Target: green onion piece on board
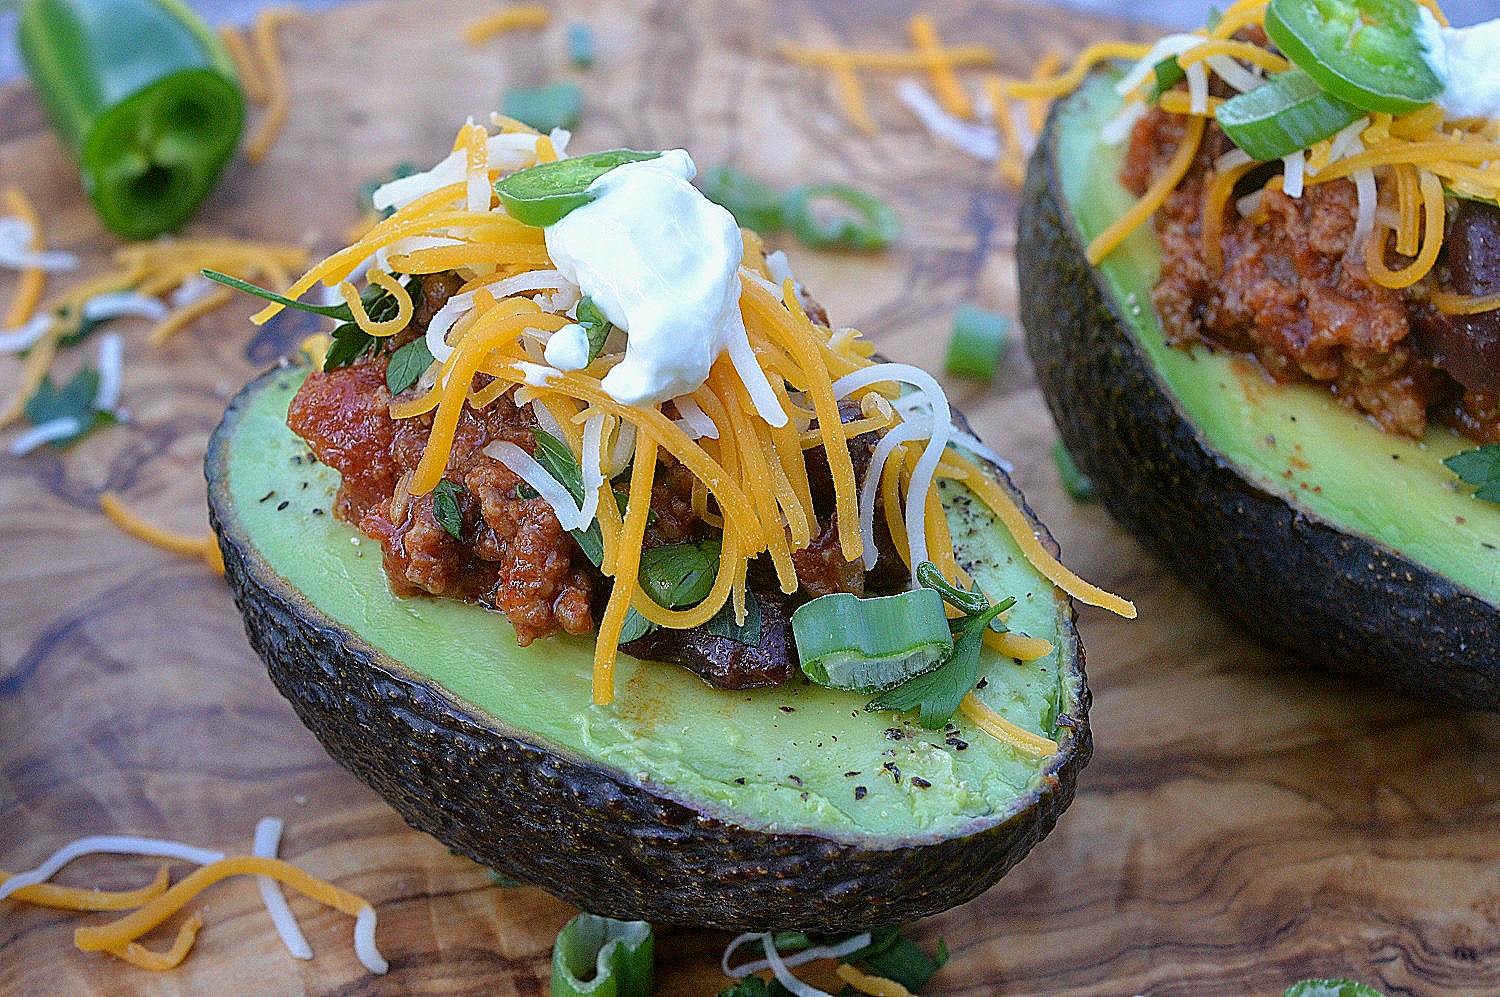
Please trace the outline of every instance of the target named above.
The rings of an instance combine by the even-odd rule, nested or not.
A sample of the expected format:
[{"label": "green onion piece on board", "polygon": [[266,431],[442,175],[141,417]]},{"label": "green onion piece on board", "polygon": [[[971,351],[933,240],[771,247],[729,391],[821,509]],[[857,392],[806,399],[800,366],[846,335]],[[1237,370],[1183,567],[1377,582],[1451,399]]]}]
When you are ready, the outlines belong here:
[{"label": "green onion piece on board", "polygon": [[181,228],[205,200],[237,146],[244,120],[244,104],[233,62],[216,36],[189,8],[176,0],[29,0],[21,6],[17,39],[28,73],[59,137],[77,160],[83,185],[104,225],[124,238],[143,239]]},{"label": "green onion piece on board", "polygon": [[830,247],[869,251],[881,250],[900,234],[900,222],[893,208],[882,199],[853,187],[839,184],[816,184],[797,187],[788,193],[783,203],[783,216],[787,225],[802,242],[814,248]]},{"label": "green onion piece on board", "polygon": [[569,81],[531,88],[518,88],[507,91],[502,98],[502,113],[544,133],[548,133],[556,128],[570,128],[578,121],[582,107],[582,94],[578,85]]},{"label": "green onion piece on board", "polygon": [[566,45],[569,61],[575,66],[582,69],[590,68],[596,59],[595,37],[588,25],[581,23],[569,24],[566,35]]},{"label": "green onion piece on board", "polygon": [[1272,76],[1266,85],[1232,98],[1217,108],[1213,114],[1228,137],[1251,158],[1258,161],[1274,160],[1306,148],[1337,133],[1364,115],[1362,110],[1327,93],[1305,72],[1294,68]]},{"label": "green onion piece on board", "polygon": [[1082,472],[1062,442],[1058,441],[1052,448],[1051,455],[1061,482],[1065,490],[1072,499],[1078,502],[1092,501],[1095,496],[1095,489],[1091,478]]},{"label": "green onion piece on board", "polygon": [[650,997],[654,981],[654,939],[651,925],[643,921],[622,921],[584,913],[570,920],[558,935],[554,946],[551,997]]},{"label": "green onion piece on board", "polygon": [[494,187],[502,204],[510,215],[524,224],[539,227],[555,224],[573,210],[593,200],[587,189],[596,179],[620,165],[659,158],[662,153],[619,149],[585,155],[542,164],[518,171],[498,180]]},{"label": "green onion piece on board", "polygon": [[699,179],[699,188],[708,199],[730,211],[739,225],[766,234],[773,233],[784,227],[782,193],[769,185],[728,164],[718,164],[705,171]]},{"label": "green onion piece on board", "polygon": [[812,682],[826,687],[869,694],[889,689],[938,666],[954,648],[942,596],[934,589],[920,588],[886,597],[860,598],[846,592],[822,596],[803,605],[792,614],[791,625],[803,672]]},{"label": "green onion piece on board", "polygon": [[1420,8],[1413,0],[1270,0],[1263,25],[1269,38],[1297,68],[1307,73],[1332,96],[1366,110],[1399,114],[1418,109],[1436,99],[1445,90],[1443,79],[1428,60],[1427,33],[1423,30]]},{"label": "green onion piece on board", "polygon": [[954,314],[945,362],[945,371],[950,375],[971,378],[988,382],[993,380],[1001,358],[1008,345],[1012,321],[1003,315],[966,304],[958,307]]}]

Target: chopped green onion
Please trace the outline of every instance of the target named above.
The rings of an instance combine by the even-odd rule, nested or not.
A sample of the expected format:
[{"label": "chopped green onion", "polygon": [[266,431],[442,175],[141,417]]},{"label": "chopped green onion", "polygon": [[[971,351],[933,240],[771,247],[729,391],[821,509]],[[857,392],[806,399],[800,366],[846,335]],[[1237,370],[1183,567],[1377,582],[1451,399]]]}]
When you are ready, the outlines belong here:
[{"label": "chopped green onion", "polygon": [[1164,94],[1186,79],[1186,73],[1174,54],[1163,59],[1153,67],[1154,82],[1145,97],[1146,103],[1153,104]]},{"label": "chopped green onion", "polygon": [[900,234],[900,221],[891,205],[876,196],[850,186],[838,184],[816,184],[797,187],[788,193],[783,203],[783,216],[787,225],[801,241],[814,248],[837,247],[865,251],[881,250]]},{"label": "chopped green onion", "polygon": [[584,23],[573,23],[568,26],[566,37],[566,47],[570,62],[575,66],[582,69],[590,68],[595,60],[596,56],[595,38],[591,28]]},{"label": "chopped green onion", "polygon": [[1215,110],[1214,116],[1228,137],[1255,161],[1270,161],[1297,152],[1334,135],[1364,115],[1362,110],[1326,92],[1305,72],[1295,68],[1271,76],[1266,85],[1231,98]]},{"label": "chopped green onion", "polygon": [[965,591],[956,587],[945,578],[939,568],[932,561],[925,561],[918,565],[917,574],[917,581],[925,587],[937,591],[951,604],[967,615],[974,615],[985,612],[991,606],[988,600],[982,593],[975,591]]},{"label": "chopped green onion", "polygon": [[1284,997],[1385,997],[1380,991],[1356,981],[1345,979],[1310,979],[1295,983],[1285,991]]},{"label": "chopped green onion", "polygon": [[1051,455],[1063,487],[1070,497],[1076,502],[1090,502],[1095,496],[1094,484],[1091,479],[1078,468],[1070,453],[1060,440],[1052,446]]},{"label": "chopped green onion", "polygon": [[654,939],[651,925],[643,921],[622,921],[584,913],[570,920],[558,935],[554,945],[551,990],[552,997],[650,997],[654,981]]},{"label": "chopped green onion", "polygon": [[1011,322],[1006,316],[966,304],[958,307],[954,314],[945,362],[945,371],[951,375],[987,381],[993,380],[1001,358],[1009,342]]},{"label": "chopped green onion", "polygon": [[526,225],[545,227],[556,223],[573,210],[593,200],[587,189],[594,180],[620,165],[659,158],[662,153],[617,149],[540,164],[511,174],[497,181],[494,188],[502,204],[511,216]]},{"label": "chopped green onion", "polygon": [[811,681],[826,687],[869,694],[891,688],[938,666],[955,647],[941,597],[934,589],[922,588],[884,597],[860,598],[845,592],[818,597],[795,610],[790,620],[803,672]]},{"label": "chopped green onion", "polygon": [[729,164],[718,164],[705,171],[699,179],[699,186],[705,197],[730,211],[739,225],[764,234],[774,233],[783,227],[783,196],[778,190]]},{"label": "chopped green onion", "polygon": [[518,88],[507,91],[502,98],[502,113],[547,134],[555,128],[571,128],[577,121],[582,111],[582,94],[578,85],[571,82],[560,82],[532,88]]},{"label": "chopped green onion", "polygon": [[1015,604],[1013,597],[995,604],[981,613],[953,623],[962,627],[953,641],[952,653],[939,667],[920,674],[867,703],[867,710],[904,712],[914,709],[919,710],[919,723],[925,729],[939,729],[951,719],[963,698],[977,684],[983,632],[996,618]]}]

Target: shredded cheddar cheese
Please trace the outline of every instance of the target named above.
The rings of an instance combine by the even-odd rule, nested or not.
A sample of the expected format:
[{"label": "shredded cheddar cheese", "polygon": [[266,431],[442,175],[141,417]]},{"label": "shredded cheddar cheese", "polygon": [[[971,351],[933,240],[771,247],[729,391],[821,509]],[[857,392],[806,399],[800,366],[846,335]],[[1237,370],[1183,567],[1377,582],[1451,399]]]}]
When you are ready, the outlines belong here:
[{"label": "shredded cheddar cheese", "polygon": [[135,538],[169,552],[201,559],[218,574],[224,574],[222,555],[216,540],[211,534],[200,538],[189,537],[166,530],[146,522],[126,507],[117,495],[105,491],[99,498],[100,511],[120,530]]},{"label": "shredded cheddar cheese", "polygon": [[172,969],[181,963],[189,953],[204,922],[202,914],[195,912],[181,925],[172,945],[168,950],[159,952],[150,949],[134,940],[106,947],[104,951],[139,968],[160,971]]},{"label": "shredded cheddar cheese", "polygon": [[[2,330],[18,328],[30,320],[35,312],[45,288],[46,273],[40,266],[31,266],[22,272],[15,296],[5,314]],[[46,249],[41,220],[30,200],[21,189],[15,186],[8,186],[4,189],[3,198],[6,210],[23,220],[28,226],[32,234],[31,242],[28,248],[36,254]]]},{"label": "shredded cheddar cheese", "polygon": [[254,24],[253,33],[256,54],[267,94],[265,115],[255,135],[246,146],[246,157],[254,164],[264,160],[283,129],[290,110],[290,98],[287,86],[285,70],[278,45],[276,34],[281,26],[304,16],[300,9],[293,7],[270,7],[262,11]]},{"label": "shredded cheddar cheese", "polygon": [[835,970],[837,976],[854,989],[871,997],[912,997],[911,991],[899,983],[885,978],[866,973],[847,963],[840,963]]},{"label": "shredded cheddar cheese", "polygon": [[1025,730],[1010,722],[976,697],[973,693],[969,693],[961,700],[958,713],[996,739],[1008,744],[1025,753],[1038,757],[1046,757],[1056,753],[1059,747],[1057,742]]},{"label": "shredded cheddar cheese", "polygon": [[522,4],[505,9],[470,24],[464,29],[463,36],[467,44],[477,47],[502,34],[515,30],[527,28],[541,29],[547,26],[550,21],[550,10],[539,4]]},{"label": "shredded cheddar cheese", "polygon": [[[136,889],[112,891],[63,886],[50,883],[40,883],[19,889],[10,896],[14,899],[37,906],[76,911],[106,911],[133,910],[164,893],[170,884],[169,868],[163,864],[150,884]],[[0,883],[7,881],[13,874],[0,872]]]}]

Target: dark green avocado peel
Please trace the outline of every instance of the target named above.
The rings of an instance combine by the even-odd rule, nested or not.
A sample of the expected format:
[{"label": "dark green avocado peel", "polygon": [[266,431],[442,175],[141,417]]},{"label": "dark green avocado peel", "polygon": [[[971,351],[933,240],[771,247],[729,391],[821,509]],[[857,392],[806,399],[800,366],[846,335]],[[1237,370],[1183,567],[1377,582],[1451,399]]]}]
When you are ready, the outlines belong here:
[{"label": "dark green avocado peel", "polygon": [[1313,387],[1273,387],[1246,360],[1198,349],[1190,353],[1166,346],[1149,296],[1159,270],[1159,248],[1148,223],[1094,269],[1085,261],[1085,245],[1134,200],[1115,180],[1124,149],[1102,145],[1098,131],[1121,107],[1110,73],[1095,73],[1076,94],[1057,103],[1027,171],[1017,253],[1022,318],[1033,364],[1064,442],[1112,515],[1191,587],[1238,619],[1257,638],[1312,662],[1460,707],[1500,710],[1500,507],[1455,489],[1441,459],[1474,445],[1441,428],[1419,442],[1388,436]]},{"label": "dark green avocado peel", "polygon": [[591,641],[553,637],[520,650],[502,616],[444,599],[394,599],[384,581],[378,545],[328,515],[338,474],[307,459],[305,446],[285,426],[286,405],[306,371],[284,367],[259,378],[235,399],[210,443],[206,464],[211,517],[249,637],[276,685],[333,756],[388,800],[409,823],[477,861],[602,916],[737,930],[849,931],[902,923],[950,908],[983,892],[1049,831],[1073,797],[1076,775],[1090,755],[1089,700],[1070,602],[1032,571],[965,493],[945,494],[957,548],[980,578],[1007,584],[1019,600],[1012,623],[1059,645],[1050,657],[1022,665],[986,653],[984,698],[1012,719],[1059,741],[1059,752],[1045,759],[1029,757],[962,724],[934,732],[862,709],[864,698],[795,681],[777,689],[735,693],[712,690],[682,668],[620,657],[619,696],[608,708],[590,704]]}]

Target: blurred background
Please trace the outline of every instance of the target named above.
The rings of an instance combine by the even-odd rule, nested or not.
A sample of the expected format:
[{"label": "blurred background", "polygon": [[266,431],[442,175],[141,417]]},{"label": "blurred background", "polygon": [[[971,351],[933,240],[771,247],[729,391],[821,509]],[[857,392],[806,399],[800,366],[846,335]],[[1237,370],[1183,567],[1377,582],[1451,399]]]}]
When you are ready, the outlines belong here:
[{"label": "blurred background", "polygon": [[[1193,28],[1202,25],[1210,8],[1226,6],[1227,0],[1216,4],[1210,0],[1154,0],[1150,3],[1142,3],[1138,0],[1052,0],[1038,5],[1064,7],[1143,24],[1157,24],[1167,28]],[[190,0],[190,4],[214,24],[249,24],[263,8],[285,2],[283,0]],[[22,76],[13,30],[14,14],[0,11],[0,85]],[[1500,15],[1500,4],[1493,0],[1445,0],[1443,8],[1454,25],[1465,25]],[[312,11],[365,0],[300,0],[298,7]]]}]

